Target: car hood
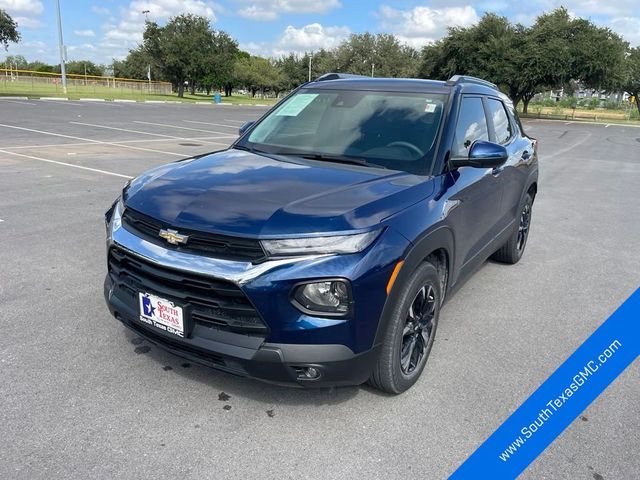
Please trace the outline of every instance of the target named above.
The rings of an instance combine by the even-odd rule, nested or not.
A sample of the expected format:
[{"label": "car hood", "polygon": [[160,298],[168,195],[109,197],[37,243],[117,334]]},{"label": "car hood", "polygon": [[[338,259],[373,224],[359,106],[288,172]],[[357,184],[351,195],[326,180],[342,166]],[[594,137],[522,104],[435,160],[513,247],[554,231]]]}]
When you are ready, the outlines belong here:
[{"label": "car hood", "polygon": [[237,149],[229,149],[224,151],[159,167],[136,178],[127,191],[126,206],[165,222],[173,227],[256,237],[278,236],[366,229],[379,224],[386,218],[430,195],[433,190],[433,183],[424,177],[396,171],[311,160],[301,162],[276,159]]}]

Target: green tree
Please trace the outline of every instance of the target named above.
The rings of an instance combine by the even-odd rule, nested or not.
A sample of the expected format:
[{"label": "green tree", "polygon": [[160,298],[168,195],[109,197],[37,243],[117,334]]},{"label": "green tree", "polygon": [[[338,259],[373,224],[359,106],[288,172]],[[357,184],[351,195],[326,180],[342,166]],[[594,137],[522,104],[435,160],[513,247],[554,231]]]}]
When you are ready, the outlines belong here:
[{"label": "green tree", "polygon": [[236,63],[234,70],[234,75],[237,84],[241,85],[247,88],[254,97],[259,90],[263,96],[267,90],[272,90],[277,94],[284,89],[285,80],[275,63],[265,58],[254,56],[240,58]]},{"label": "green tree", "polygon": [[166,80],[155,63],[142,47],[131,50],[124,60],[113,60],[114,76],[121,78],[129,78],[134,79],[147,80],[148,70],[151,66],[151,76],[153,80]]},{"label": "green tree", "polygon": [[171,81],[178,92],[178,97],[183,97],[186,80],[197,81],[205,72],[204,60],[209,52],[211,33],[208,20],[204,17],[190,14],[175,16],[163,28],[154,22],[147,22],[143,37],[142,51],[148,56],[164,77]]},{"label": "green tree", "polygon": [[223,31],[213,31],[210,37],[210,44],[208,50],[208,57],[204,61],[204,67],[200,81],[205,89],[208,96],[212,88],[223,89],[225,96],[230,96],[232,92],[234,77],[234,67],[240,53],[237,42],[227,33]]},{"label": "green tree", "polygon": [[640,47],[636,47],[629,50],[625,58],[622,78],[620,84],[621,89],[635,97],[635,104],[640,115],[640,101],[638,97],[640,96]]},{"label": "green tree", "polygon": [[275,62],[282,75],[283,81],[283,89],[291,90],[304,83],[308,80],[308,76],[309,54],[305,54],[304,56],[300,56],[290,52],[290,54],[282,57]]},{"label": "green tree", "polygon": [[364,33],[362,34],[353,34],[335,49],[334,54],[335,58],[334,63],[336,71],[364,75],[370,75],[386,77],[411,77],[416,75],[418,69],[420,56],[416,50],[400,43],[396,37],[390,34],[378,34]]},{"label": "green tree", "polygon": [[484,15],[477,24],[466,28],[460,27],[450,29],[448,35],[438,42],[423,49],[420,75],[427,78],[446,79],[455,74],[473,75],[492,81],[508,94],[516,105],[522,100],[525,114],[532,96],[546,89],[558,89],[576,80],[592,88],[611,88],[620,82],[626,44],[620,37],[606,28],[598,27],[588,20],[572,18],[564,7],[539,16],[531,27],[513,25],[505,18],[489,13]]},{"label": "green tree", "polygon": [[[66,73],[71,74],[81,75],[96,76],[102,76],[104,72],[104,68],[99,65],[97,65],[90,61],[86,60],[77,60],[65,63]],[[59,65],[55,67],[55,71],[58,72],[61,70]]]},{"label": "green tree", "polygon": [[9,42],[16,43],[20,41],[21,36],[17,29],[18,25],[4,10],[0,9],[0,45],[4,46],[5,51],[8,50]]},{"label": "green tree", "polygon": [[20,55],[7,55],[3,63],[4,67],[2,68],[7,68],[23,70],[28,68],[28,63],[24,56]]},{"label": "green tree", "polygon": [[49,64],[47,64],[41,61],[36,60],[36,61],[31,62],[27,65],[27,69],[32,71],[41,72],[46,72],[50,73],[54,72],[54,66]]}]

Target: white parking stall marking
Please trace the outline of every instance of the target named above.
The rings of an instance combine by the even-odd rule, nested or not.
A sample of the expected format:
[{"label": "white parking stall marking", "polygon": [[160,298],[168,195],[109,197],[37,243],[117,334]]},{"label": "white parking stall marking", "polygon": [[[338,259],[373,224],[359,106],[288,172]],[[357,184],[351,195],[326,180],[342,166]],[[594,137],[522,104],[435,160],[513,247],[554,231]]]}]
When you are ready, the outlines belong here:
[{"label": "white parking stall marking", "polygon": [[[237,124],[241,125],[245,123],[245,121],[229,119],[223,119],[224,121],[234,123],[239,123]],[[199,122],[202,123],[206,123],[204,122]],[[187,121],[186,119],[185,121]]]},{"label": "white parking stall marking", "polygon": [[93,172],[98,173],[129,179],[134,178],[131,176],[117,173],[104,170],[87,167],[79,165],[72,164],[33,156],[4,150],[0,150],[0,153],[22,157],[43,162],[50,163]]},{"label": "white parking stall marking", "polygon": [[[31,149],[46,148],[67,147],[84,146],[94,144],[92,141],[83,141],[85,142],[73,143],[43,144],[29,145],[4,146],[3,149],[8,150],[18,150]],[[144,139],[124,140],[116,142],[116,145],[125,147],[127,146],[123,144],[140,143],[168,142],[172,140],[172,139],[157,138],[151,139]],[[195,141],[212,139],[218,137],[208,136],[202,137],[193,137],[189,140]],[[228,144],[220,143],[222,145],[228,146]]]},{"label": "white parking stall marking", "polygon": [[[95,144],[109,145],[134,150],[158,153],[186,158],[190,157],[191,155],[182,154],[178,153],[140,147],[130,145],[126,145],[114,142],[110,142],[97,140],[51,132],[4,124],[0,124],[0,127],[15,129],[19,130],[28,131],[45,135],[48,135],[72,139]],[[214,142],[205,142],[208,143],[216,143]]]},{"label": "white parking stall marking", "polygon": [[146,125],[159,126],[178,129],[188,130],[192,131],[210,133],[217,134],[220,136],[237,137],[237,135],[226,132],[220,132],[208,130],[185,127],[168,124],[156,123],[152,122],[140,121],[133,121],[133,123],[143,124]]},{"label": "white parking stall marking", "polygon": [[9,103],[20,104],[32,106],[36,106],[34,103],[30,103],[25,101],[16,100],[4,98],[3,97],[0,101],[6,102]]},{"label": "white parking stall marking", "polygon": [[[78,125],[87,126],[125,132],[138,134],[175,139],[180,140],[190,141],[191,138],[148,132],[121,128],[102,125],[71,121],[69,123]],[[203,143],[207,143],[221,145],[226,145],[219,142],[202,140]]]},{"label": "white parking stall marking", "polygon": [[[214,126],[218,126],[226,128],[236,129],[239,127],[234,125],[233,126],[216,123],[188,120],[183,120],[184,122],[197,124],[201,124]],[[242,122],[242,124],[246,123],[247,122]]]}]

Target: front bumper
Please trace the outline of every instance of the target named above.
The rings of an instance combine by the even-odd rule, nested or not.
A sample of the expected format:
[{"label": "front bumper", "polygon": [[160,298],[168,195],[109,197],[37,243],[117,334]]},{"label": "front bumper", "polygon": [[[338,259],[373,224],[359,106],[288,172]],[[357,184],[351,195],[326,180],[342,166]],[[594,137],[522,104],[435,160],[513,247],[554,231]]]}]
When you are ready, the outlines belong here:
[{"label": "front bumper", "polygon": [[[307,386],[351,385],[364,383],[369,377],[377,357],[378,348],[374,343],[378,323],[387,298],[385,287],[397,259],[402,256],[409,242],[389,228],[366,252],[350,255],[320,255],[272,260],[257,264],[201,256],[166,248],[138,237],[122,226],[120,207],[117,203],[107,223],[107,251],[116,248],[157,267],[231,283],[242,290],[267,326],[266,333],[250,334],[209,327],[193,320],[187,338],[180,338],[140,322],[137,301],[111,284],[111,277],[107,275],[104,292],[109,309],[116,318],[139,335],[165,349],[190,360],[232,373],[280,384]],[[355,301],[350,318],[324,318],[311,316],[301,312],[290,302],[290,291],[298,282],[333,277],[350,281]],[[300,378],[299,368],[313,367],[321,372],[318,379]],[[156,292],[160,296],[171,300],[176,297]]]},{"label": "front bumper", "polygon": [[[258,341],[249,336],[216,330],[210,332],[200,331],[187,340],[160,331],[137,320],[138,312],[125,300],[118,296],[107,275],[104,285],[104,296],[111,314],[139,336],[163,349],[188,360],[236,375],[253,378],[271,383],[282,385],[308,387],[320,387],[362,384],[368,379],[377,356],[377,347],[357,354],[344,345],[336,344],[309,345],[301,344],[281,344]],[[315,379],[305,378],[299,374],[303,368],[314,367],[321,375]]]}]

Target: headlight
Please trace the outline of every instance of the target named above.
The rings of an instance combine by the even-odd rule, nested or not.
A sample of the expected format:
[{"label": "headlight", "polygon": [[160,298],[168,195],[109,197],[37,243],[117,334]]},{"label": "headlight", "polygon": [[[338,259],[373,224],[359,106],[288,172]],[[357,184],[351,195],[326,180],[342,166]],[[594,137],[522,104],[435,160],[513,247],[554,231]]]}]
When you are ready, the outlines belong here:
[{"label": "headlight", "polygon": [[[124,202],[123,197],[121,194],[115,201],[109,209],[105,213],[105,225],[108,235],[110,230],[120,228],[120,218],[124,210]],[[112,226],[112,221],[114,223]]]},{"label": "headlight", "polygon": [[298,285],[294,290],[292,300],[295,306],[305,313],[313,315],[346,316],[350,312],[352,301],[351,290],[348,282],[344,280],[328,280]]},{"label": "headlight", "polygon": [[303,255],[308,254],[344,254],[360,252],[366,248],[378,237],[380,230],[376,230],[363,233],[346,235],[304,238],[297,238],[266,240],[261,241],[263,247],[269,256]]}]

